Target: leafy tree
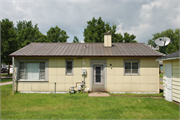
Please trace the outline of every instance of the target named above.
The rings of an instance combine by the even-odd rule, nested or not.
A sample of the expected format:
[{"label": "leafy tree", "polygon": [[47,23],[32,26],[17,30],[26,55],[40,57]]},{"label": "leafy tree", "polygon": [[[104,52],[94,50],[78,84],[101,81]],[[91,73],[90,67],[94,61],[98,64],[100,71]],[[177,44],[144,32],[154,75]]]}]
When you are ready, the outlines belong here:
[{"label": "leafy tree", "polygon": [[51,42],[67,42],[67,40],[69,37],[66,33],[66,31],[62,30],[57,26],[55,28],[51,27],[49,31],[48,29],[47,36],[48,40]]},{"label": "leafy tree", "polygon": [[137,41],[133,40],[137,37],[136,36],[132,34],[132,35],[127,34],[129,33],[124,33],[124,39],[126,43],[137,43]]},{"label": "leafy tree", "polygon": [[73,43],[79,43],[79,38],[78,40],[77,36],[74,36]]},{"label": "leafy tree", "polygon": [[26,20],[17,22],[16,31],[17,35],[18,47],[19,49],[31,43],[32,42],[50,42],[47,39],[46,35],[44,35],[40,32],[38,27],[37,24],[33,27],[32,22],[30,21],[24,21]]},{"label": "leafy tree", "polygon": [[[12,59],[10,56],[9,58],[9,54],[17,50],[17,41],[16,39],[17,35],[12,21],[9,21],[9,19],[2,19],[1,26],[1,62],[3,62],[9,65],[9,69],[10,71],[10,64],[12,64]],[[8,72],[9,75],[9,71]]]},{"label": "leafy tree", "polygon": [[120,34],[122,33],[116,33],[116,25],[110,26],[110,24],[109,23],[105,23],[101,18],[100,16],[98,19],[95,19],[94,16],[92,20],[87,22],[87,28],[84,29],[84,38],[85,36],[84,40],[87,44],[88,42],[93,43],[100,43],[104,42],[104,33],[110,32],[111,34],[112,32],[112,41],[113,43],[118,42],[123,42],[124,38],[125,39],[125,42],[136,42],[138,41],[133,40],[137,37],[133,35],[130,35],[127,33],[124,34],[124,37]]},{"label": "leafy tree", "polygon": [[167,37],[171,39],[171,40],[170,44],[164,47],[160,46],[159,45],[159,50],[157,50],[163,53],[166,53],[163,51],[165,51],[169,54],[175,52],[179,50],[179,39],[180,29],[174,29],[176,30],[168,29],[164,31],[163,31],[160,33],[151,34],[153,35],[153,38],[148,40],[148,45],[150,45],[154,47],[157,47],[156,43],[155,45],[155,40],[159,38],[160,37]]}]

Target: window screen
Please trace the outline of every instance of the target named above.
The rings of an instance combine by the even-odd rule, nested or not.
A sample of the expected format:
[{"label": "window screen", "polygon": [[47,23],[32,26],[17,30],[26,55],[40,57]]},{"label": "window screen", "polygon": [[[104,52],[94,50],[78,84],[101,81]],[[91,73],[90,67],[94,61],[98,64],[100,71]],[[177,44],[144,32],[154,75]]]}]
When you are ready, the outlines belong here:
[{"label": "window screen", "polygon": [[72,61],[66,61],[66,74],[72,74],[72,68],[73,64],[72,66]]},{"label": "window screen", "polygon": [[40,79],[45,79],[45,62],[40,62],[40,74],[39,72],[40,76]]},{"label": "window screen", "polygon": [[33,80],[45,79],[45,62],[20,62],[20,68],[19,73],[20,71],[19,75],[20,79],[24,79]]},{"label": "window screen", "polygon": [[139,72],[139,62],[125,62],[125,74],[138,74]]},{"label": "window screen", "polygon": [[26,78],[25,75],[25,62],[20,62],[20,79],[25,79]]}]

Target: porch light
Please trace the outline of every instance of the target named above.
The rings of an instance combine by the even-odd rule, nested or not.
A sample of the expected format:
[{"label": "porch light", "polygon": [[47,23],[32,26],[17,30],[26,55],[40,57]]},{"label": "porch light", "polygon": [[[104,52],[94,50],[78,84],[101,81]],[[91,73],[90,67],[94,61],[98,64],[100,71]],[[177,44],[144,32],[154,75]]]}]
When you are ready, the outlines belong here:
[{"label": "porch light", "polygon": [[110,64],[111,70],[112,68],[112,64]]}]

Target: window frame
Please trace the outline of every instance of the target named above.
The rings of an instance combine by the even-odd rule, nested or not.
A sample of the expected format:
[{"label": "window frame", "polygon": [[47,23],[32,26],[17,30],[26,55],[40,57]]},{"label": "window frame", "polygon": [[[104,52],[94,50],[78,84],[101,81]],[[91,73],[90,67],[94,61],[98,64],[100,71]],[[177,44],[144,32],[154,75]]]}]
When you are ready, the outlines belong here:
[{"label": "window frame", "polygon": [[[17,63],[18,67],[17,76],[18,79],[16,80],[21,81],[48,81],[49,76],[48,72],[49,74],[48,70],[48,66],[49,62],[48,64],[49,61],[46,59],[17,59]],[[39,79],[27,79],[27,72],[26,74],[27,70],[27,63],[39,63],[39,70],[38,68],[39,75]],[[45,62],[45,77],[44,75],[45,79],[40,79],[40,64],[41,62]],[[25,63],[25,79],[20,79],[20,63],[23,62]]]},{"label": "window frame", "polygon": [[[73,59],[65,59],[65,75],[69,76],[73,75],[73,70],[74,66]],[[67,73],[67,62],[70,61],[72,62],[72,73]]]},{"label": "window frame", "polygon": [[[124,75],[126,75],[129,76],[127,75],[134,76],[132,75],[136,76],[139,76],[140,74],[140,60],[138,59],[125,59],[123,63],[124,63],[124,67],[123,65],[124,69]],[[126,62],[130,62],[131,64],[131,73],[125,73],[126,68],[125,70],[125,64]],[[133,61],[134,63],[138,63],[138,73],[132,73],[133,68],[132,70],[132,65]]]}]

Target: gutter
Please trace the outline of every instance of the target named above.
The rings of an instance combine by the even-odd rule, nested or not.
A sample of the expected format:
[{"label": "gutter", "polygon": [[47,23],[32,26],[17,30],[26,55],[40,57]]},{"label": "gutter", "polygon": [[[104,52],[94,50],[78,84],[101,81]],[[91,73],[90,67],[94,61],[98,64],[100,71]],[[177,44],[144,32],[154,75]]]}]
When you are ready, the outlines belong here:
[{"label": "gutter", "polygon": [[172,58],[166,58],[162,59],[164,58],[160,59],[156,59],[156,61],[160,61],[167,60],[180,59],[180,57],[174,57]]}]

